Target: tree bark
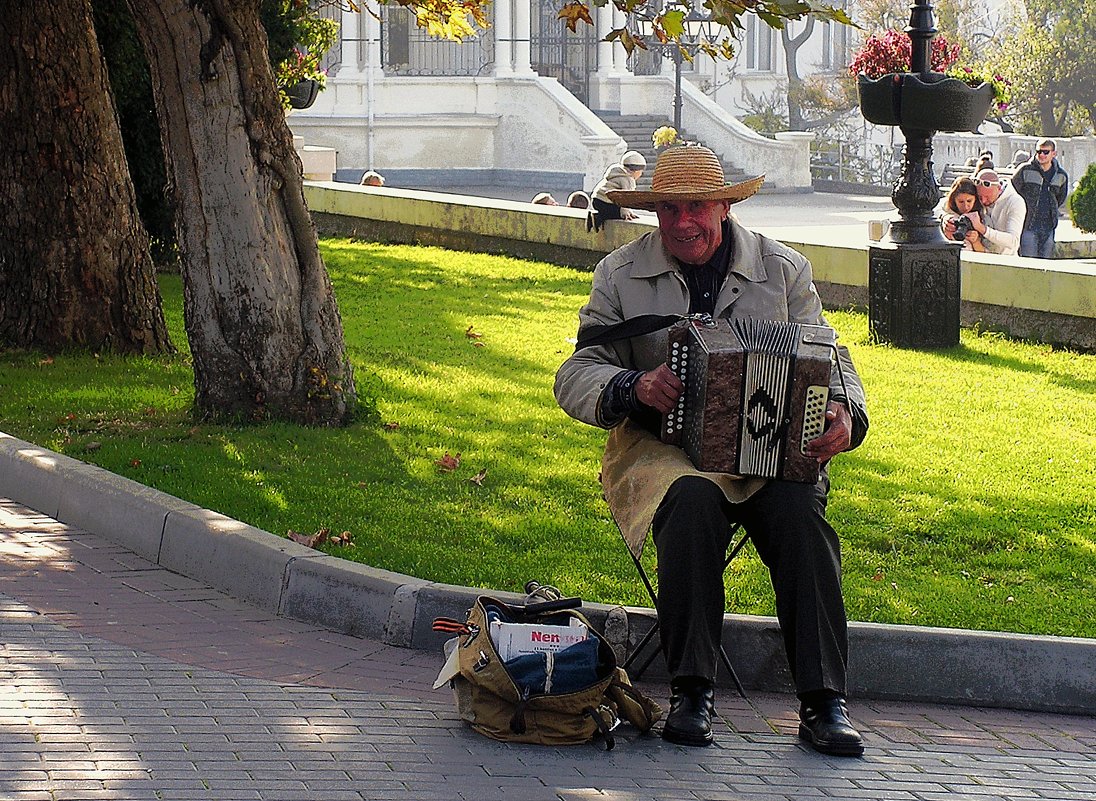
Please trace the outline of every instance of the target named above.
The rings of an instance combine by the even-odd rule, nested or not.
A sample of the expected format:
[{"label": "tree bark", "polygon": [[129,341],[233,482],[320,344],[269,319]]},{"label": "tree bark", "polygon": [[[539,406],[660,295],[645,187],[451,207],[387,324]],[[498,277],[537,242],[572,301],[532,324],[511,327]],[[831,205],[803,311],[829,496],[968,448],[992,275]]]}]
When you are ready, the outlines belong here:
[{"label": "tree bark", "polygon": [[786,26],[780,30],[781,39],[785,55],[785,62],[788,79],[787,100],[789,123],[788,127],[790,131],[800,131],[805,130],[804,120],[802,114],[803,81],[798,72],[797,59],[798,51],[802,46],[812,35],[815,22],[814,17],[808,17],[803,30],[798,35],[793,37]]},{"label": "tree bark", "polygon": [[0,0],[0,17],[4,22],[4,34],[0,39],[0,130],[6,154],[0,160],[0,295],[0,344],[53,351],[72,346],[150,354],[171,350],[146,233],[140,223],[114,106],[92,24],[89,0],[56,0],[46,3]]},{"label": "tree bark", "polygon": [[302,171],[279,99],[266,52],[266,37],[258,16],[258,0],[128,0],[151,68],[170,185],[174,188],[178,239],[184,285],[186,327],[194,361],[197,412],[207,418],[281,419],[308,424],[347,423],[355,408],[354,384],[332,286],[318,252],[317,237],[304,201]]}]

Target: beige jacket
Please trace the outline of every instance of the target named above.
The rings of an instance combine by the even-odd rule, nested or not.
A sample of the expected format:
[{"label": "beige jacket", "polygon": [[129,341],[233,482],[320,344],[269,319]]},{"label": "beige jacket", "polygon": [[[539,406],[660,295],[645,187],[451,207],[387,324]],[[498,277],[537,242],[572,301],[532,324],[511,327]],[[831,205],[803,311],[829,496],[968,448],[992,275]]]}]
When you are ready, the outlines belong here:
[{"label": "beige jacket", "polygon": [[613,202],[608,196],[609,191],[634,191],[637,183],[625,166],[618,164],[613,164],[608,167],[603,177],[593,190],[592,197],[607,203]]},{"label": "beige jacket", "polygon": [[[602,480],[605,497],[633,552],[639,553],[659,502],[675,479],[685,474],[701,474],[717,483],[732,502],[741,502],[764,484],[764,480],[698,473],[678,447],[664,445],[637,425],[626,421],[611,432],[603,459]],[[716,318],[758,318],[827,326],[808,260],[798,252],[778,242],[745,229],[732,217],[733,256],[715,307]],[[687,314],[689,306],[688,291],[676,261],[664,249],[659,232],[655,230],[607,255],[595,268],[590,300],[579,312],[579,331],[589,325],[612,324],[644,314]],[[614,375],[626,369],[651,370],[666,360],[667,332],[663,331],[578,351],[563,363],[556,374],[554,391],[558,404],[573,418],[598,426],[598,406],[602,392]],[[838,347],[846,385],[843,389],[836,367],[830,379],[831,393],[847,396],[850,408],[866,430],[866,403],[863,387],[845,347]]]}]

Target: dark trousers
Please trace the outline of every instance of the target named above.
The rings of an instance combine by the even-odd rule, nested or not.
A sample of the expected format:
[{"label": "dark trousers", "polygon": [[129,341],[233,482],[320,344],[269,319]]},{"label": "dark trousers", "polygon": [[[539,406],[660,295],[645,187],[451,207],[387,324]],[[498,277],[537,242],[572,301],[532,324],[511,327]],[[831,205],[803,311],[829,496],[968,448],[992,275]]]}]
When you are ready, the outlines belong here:
[{"label": "dark trousers", "polygon": [[670,487],[655,516],[652,527],[658,562],[657,610],[661,627],[661,636],[670,675],[715,678],[725,605],[723,568],[734,522],[741,522],[770,573],[785,648],[798,695],[823,689],[846,694],[847,623],[841,590],[841,565],[838,535],[824,518],[829,480],[824,472],[817,485],[772,480],[743,504],[730,504],[716,484],[696,476],[681,477]]}]

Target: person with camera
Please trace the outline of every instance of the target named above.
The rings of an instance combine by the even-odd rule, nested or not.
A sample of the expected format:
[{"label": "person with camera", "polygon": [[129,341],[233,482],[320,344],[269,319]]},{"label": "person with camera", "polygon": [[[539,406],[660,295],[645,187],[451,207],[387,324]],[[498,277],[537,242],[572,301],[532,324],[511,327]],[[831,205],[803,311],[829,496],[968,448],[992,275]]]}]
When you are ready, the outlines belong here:
[{"label": "person with camera", "polygon": [[[980,236],[986,252],[1004,255],[1018,255],[1020,240],[1027,211],[1025,202],[1008,181],[1002,181],[994,170],[980,170],[974,178],[977,200],[982,205],[981,220],[971,220],[974,229]],[[944,235],[951,240],[955,238],[956,226],[952,220],[945,220],[943,224]]]},{"label": "person with camera", "polygon": [[986,250],[980,235],[974,226],[975,220],[981,221],[982,208],[977,196],[977,189],[973,179],[962,175],[954,181],[942,204],[942,226],[949,221],[953,226],[953,233],[948,237],[954,241],[963,242],[963,249],[982,252]]}]

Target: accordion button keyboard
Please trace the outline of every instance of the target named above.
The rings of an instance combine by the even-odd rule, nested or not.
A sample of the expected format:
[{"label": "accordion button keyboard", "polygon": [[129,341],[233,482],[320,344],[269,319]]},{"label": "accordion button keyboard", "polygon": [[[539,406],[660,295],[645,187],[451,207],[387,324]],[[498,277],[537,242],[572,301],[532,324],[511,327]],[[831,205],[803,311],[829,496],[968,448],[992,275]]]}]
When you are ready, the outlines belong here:
[{"label": "accordion button keyboard", "polygon": [[828,404],[829,388],[821,386],[808,386],[804,409],[804,416],[800,446],[800,452],[805,454],[808,443],[822,434],[825,426],[825,412]]}]

